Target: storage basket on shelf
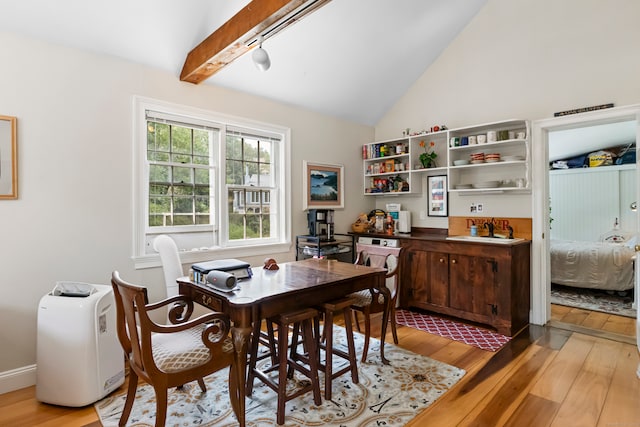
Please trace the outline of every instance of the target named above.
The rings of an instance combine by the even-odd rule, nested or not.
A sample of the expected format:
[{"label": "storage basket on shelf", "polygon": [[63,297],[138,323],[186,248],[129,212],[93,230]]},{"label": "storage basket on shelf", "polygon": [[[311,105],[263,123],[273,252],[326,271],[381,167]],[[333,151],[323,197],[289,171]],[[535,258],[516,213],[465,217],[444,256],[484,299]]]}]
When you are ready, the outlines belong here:
[{"label": "storage basket on shelf", "polygon": [[358,233],[363,233],[367,231],[369,227],[369,225],[368,223],[360,222],[356,222],[351,225],[352,231]]}]

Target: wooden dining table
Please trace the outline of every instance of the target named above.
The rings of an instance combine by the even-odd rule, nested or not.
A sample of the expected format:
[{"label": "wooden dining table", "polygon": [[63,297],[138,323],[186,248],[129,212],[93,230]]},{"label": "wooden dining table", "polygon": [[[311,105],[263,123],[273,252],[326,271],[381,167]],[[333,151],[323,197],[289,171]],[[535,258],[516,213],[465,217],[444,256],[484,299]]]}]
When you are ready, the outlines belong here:
[{"label": "wooden dining table", "polygon": [[[231,333],[236,352],[234,366],[239,384],[240,400],[237,415],[241,426],[245,426],[245,401],[247,357],[253,322],[274,316],[285,312],[318,304],[343,297],[351,293],[372,288],[381,292],[387,305],[390,300],[390,292],[385,283],[386,269],[346,263],[335,260],[311,258],[305,260],[282,263],[277,270],[269,270],[262,268],[254,268],[252,278],[239,280],[235,291],[223,291],[209,285],[194,283],[187,277],[178,278],[179,294],[187,295],[196,302],[213,310],[228,313],[232,322]],[[388,308],[383,314],[380,351],[382,363],[389,364],[384,355],[384,343],[389,312]]]}]

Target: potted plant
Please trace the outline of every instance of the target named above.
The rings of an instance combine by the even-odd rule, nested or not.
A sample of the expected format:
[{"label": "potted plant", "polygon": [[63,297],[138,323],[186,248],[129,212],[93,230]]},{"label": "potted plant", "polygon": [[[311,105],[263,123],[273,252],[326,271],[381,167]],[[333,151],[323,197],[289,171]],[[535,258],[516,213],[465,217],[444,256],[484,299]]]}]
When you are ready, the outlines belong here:
[{"label": "potted plant", "polygon": [[421,163],[424,168],[435,168],[436,164],[435,160],[437,157],[437,153],[434,152],[435,142],[431,141],[427,145],[424,140],[421,140],[419,144],[424,149],[424,153],[421,153],[419,157]]}]

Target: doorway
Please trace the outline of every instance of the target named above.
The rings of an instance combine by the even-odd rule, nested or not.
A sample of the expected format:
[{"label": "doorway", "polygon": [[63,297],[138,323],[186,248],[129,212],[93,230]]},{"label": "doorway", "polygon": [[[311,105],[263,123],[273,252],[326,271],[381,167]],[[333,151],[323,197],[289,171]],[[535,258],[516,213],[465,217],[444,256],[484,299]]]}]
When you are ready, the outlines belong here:
[{"label": "doorway", "polygon": [[[551,318],[550,290],[550,269],[549,252],[550,248],[549,182],[548,166],[549,162],[549,140],[552,133],[593,126],[630,121],[635,122],[636,142],[640,134],[640,105],[634,105],[553,118],[538,121],[533,123],[532,148],[533,206],[532,268],[532,304],[531,323],[542,325],[546,324]],[[640,174],[636,173],[636,197],[640,200],[640,187],[638,183]],[[635,284],[636,311],[638,306],[638,287],[639,281],[636,277]],[[636,228],[640,230],[640,215],[636,215]],[[640,269],[636,268],[636,276]]]},{"label": "doorway", "polygon": [[[632,307],[634,279],[634,237],[637,233],[636,214],[630,207],[636,200],[635,121],[622,121],[612,123],[593,125],[558,131],[550,131],[548,140],[550,224],[551,324],[558,322],[619,334],[628,337],[635,337],[635,311]],[[600,156],[588,156],[595,152]],[[603,167],[584,167],[598,165]]]}]

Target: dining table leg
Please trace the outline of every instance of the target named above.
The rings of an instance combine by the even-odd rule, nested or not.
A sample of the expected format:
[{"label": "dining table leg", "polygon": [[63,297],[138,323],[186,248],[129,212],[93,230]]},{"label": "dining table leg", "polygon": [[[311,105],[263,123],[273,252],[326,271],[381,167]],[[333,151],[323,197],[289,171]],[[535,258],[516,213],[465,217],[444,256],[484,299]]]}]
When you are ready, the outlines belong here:
[{"label": "dining table leg", "polygon": [[247,358],[252,329],[250,323],[249,316],[241,316],[241,318],[234,320],[234,324],[231,329],[232,336],[235,352],[234,370],[236,377],[237,389],[232,392],[237,394],[237,401],[238,407],[235,412],[238,419],[239,426],[244,427],[246,423],[245,417],[246,413],[245,409],[246,407],[245,401],[246,379]]}]

